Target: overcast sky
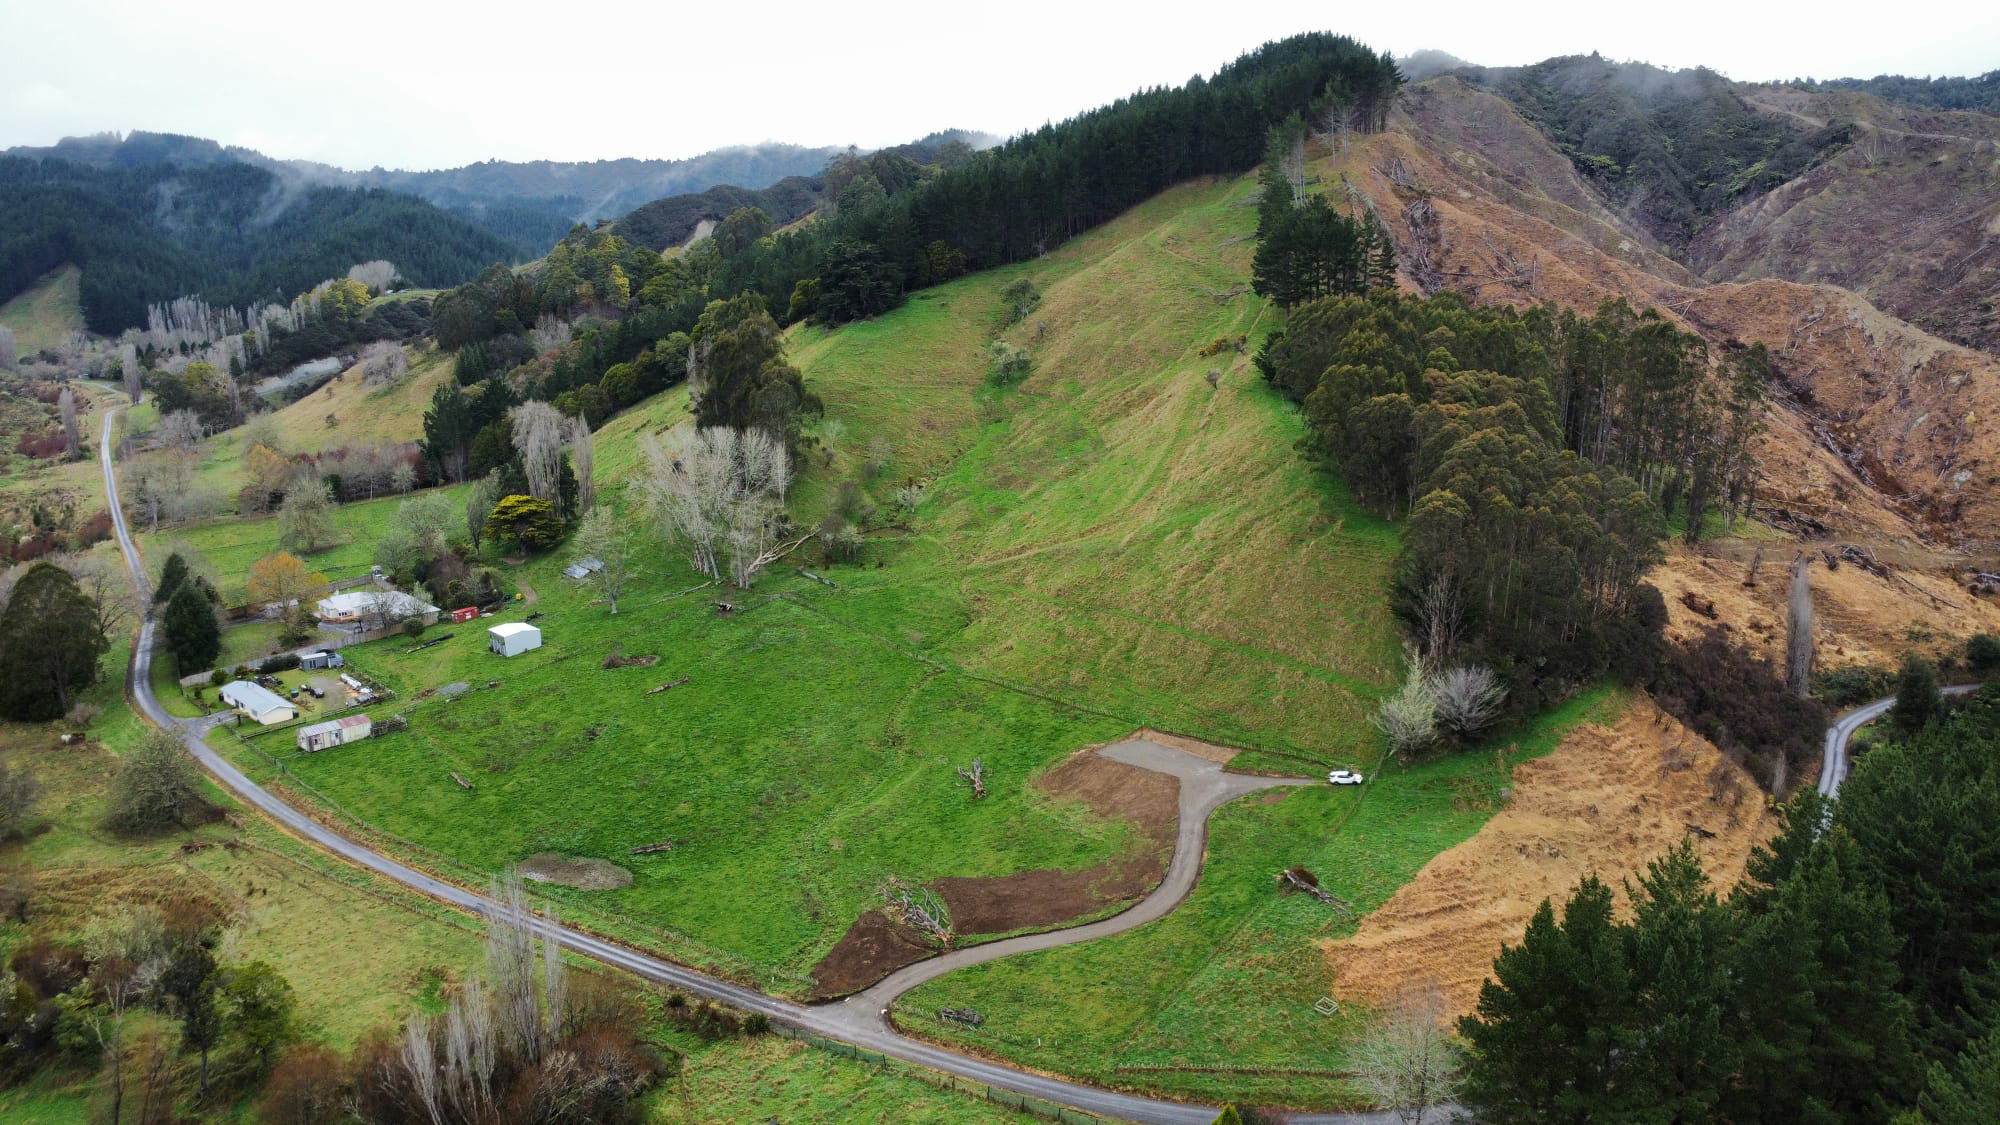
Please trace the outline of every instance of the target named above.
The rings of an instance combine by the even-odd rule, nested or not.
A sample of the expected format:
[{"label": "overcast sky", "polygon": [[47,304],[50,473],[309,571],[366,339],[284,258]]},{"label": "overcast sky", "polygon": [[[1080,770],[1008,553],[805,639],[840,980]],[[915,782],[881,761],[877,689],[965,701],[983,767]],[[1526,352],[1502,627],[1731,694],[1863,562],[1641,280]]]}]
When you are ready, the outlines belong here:
[{"label": "overcast sky", "polygon": [[1209,73],[1256,43],[1306,30],[1336,30],[1398,55],[1434,47],[1487,66],[1593,51],[1675,67],[1705,65],[1739,79],[1980,73],[2000,66],[2000,2],[1819,3],[1671,2],[1380,3],[1363,6],[1267,0],[1198,3],[980,2],[696,5],[659,0],[643,3],[416,0],[396,5],[279,4],[218,0],[169,5],[123,0],[0,0],[0,146],[50,143],[65,135],[138,129],[189,134],[348,167],[442,168],[490,158],[514,160],[686,156],[724,145],[768,140],[880,147],[950,126],[1013,134],[1143,88]]}]

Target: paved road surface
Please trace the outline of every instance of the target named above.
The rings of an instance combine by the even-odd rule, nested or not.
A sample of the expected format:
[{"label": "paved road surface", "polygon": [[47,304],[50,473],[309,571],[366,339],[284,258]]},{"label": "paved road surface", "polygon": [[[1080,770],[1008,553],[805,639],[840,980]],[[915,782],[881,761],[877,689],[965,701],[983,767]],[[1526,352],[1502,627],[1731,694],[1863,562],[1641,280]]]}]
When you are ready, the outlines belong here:
[{"label": "paved road surface", "polygon": [[[1850,767],[1848,741],[1860,728],[1887,713],[1896,703],[1895,697],[1888,697],[1863,705],[1838,716],[1833,726],[1827,730],[1821,775],[1818,784],[1819,793],[1828,797],[1836,797],[1840,786],[1847,777]],[[1954,695],[1972,693],[1980,685],[1956,685],[1941,689],[1942,693]]]},{"label": "paved road surface", "polygon": [[[649,979],[814,1033],[977,1082],[1108,1117],[1164,1125],[1208,1125],[1218,1109],[1118,1093],[1016,1069],[901,1036],[889,1029],[878,1011],[870,1019],[851,1002],[805,1007],[564,927],[557,934],[564,947]],[[202,741],[216,720],[179,720],[167,714],[150,688],[150,664],[155,626],[150,617],[144,621],[128,676],[128,690],[142,713],[162,728],[181,732],[191,754],[226,788],[296,835],[348,861],[370,869],[445,902],[482,915],[499,908],[491,899],[414,869],[351,840],[309,818],[256,784]],[[1179,753],[1148,743],[1126,743],[1115,749],[1122,761],[1176,773],[1182,779],[1181,822],[1169,875],[1152,895],[1122,914],[1084,927],[961,951],[970,957],[945,969],[1043,945],[999,948],[1010,943],[1040,941],[1055,945],[1128,929],[1165,914],[1187,894],[1198,877],[1208,813],[1233,797],[1267,786],[1300,782],[1229,775],[1207,762],[1197,766],[1165,756]],[[148,584],[118,501],[111,454],[112,409],[105,412],[100,456],[114,528],[142,605],[150,605]],[[1398,1117],[1385,1113],[1299,1114],[1290,1119],[1308,1125],[1388,1125]]]}]

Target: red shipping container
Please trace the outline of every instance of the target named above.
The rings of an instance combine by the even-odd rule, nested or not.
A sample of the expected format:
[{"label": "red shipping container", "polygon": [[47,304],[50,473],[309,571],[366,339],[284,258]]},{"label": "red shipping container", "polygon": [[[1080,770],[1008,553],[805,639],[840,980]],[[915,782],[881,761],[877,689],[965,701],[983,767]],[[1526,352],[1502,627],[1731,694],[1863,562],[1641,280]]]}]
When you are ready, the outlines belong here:
[{"label": "red shipping container", "polygon": [[479,614],[477,607],[466,607],[451,611],[451,620],[455,623],[463,623],[477,618]]}]

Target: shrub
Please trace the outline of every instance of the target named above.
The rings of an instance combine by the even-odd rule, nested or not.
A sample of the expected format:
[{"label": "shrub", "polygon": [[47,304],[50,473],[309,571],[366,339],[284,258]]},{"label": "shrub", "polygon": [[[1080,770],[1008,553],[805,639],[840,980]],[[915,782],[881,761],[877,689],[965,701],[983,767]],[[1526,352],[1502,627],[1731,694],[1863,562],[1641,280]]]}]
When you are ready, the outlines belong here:
[{"label": "shrub", "polygon": [[1032,370],[1032,357],[1026,349],[1001,341],[995,341],[989,351],[989,382],[999,387],[1013,387],[1026,379]]},{"label": "shrub", "polygon": [[412,617],[402,621],[401,630],[406,637],[414,638],[420,637],[425,630],[426,626],[421,618]]},{"label": "shrub", "polygon": [[1984,671],[2000,667],[2000,635],[1984,633],[1975,635],[1968,639],[1965,648],[1967,663],[1973,670]]},{"label": "shrub", "polygon": [[1383,700],[1374,722],[1388,738],[1391,750],[1399,756],[1408,757],[1431,745],[1436,739],[1438,731],[1437,711],[1438,699],[1419,661],[1412,657],[1402,686],[1397,693]]},{"label": "shrub", "polygon": [[258,671],[262,674],[272,674],[277,672],[297,669],[301,662],[299,656],[294,653],[283,653],[265,659],[258,666]]},{"label": "shrub", "polygon": [[201,794],[193,761],[172,733],[154,728],[144,735],[137,746],[125,755],[112,784],[111,800],[105,823],[114,831],[129,835],[138,835],[197,825],[213,819],[217,811]]},{"label": "shrub", "polygon": [[1002,298],[1006,303],[1007,321],[1009,325],[1019,323],[1038,305],[1042,296],[1032,281],[1022,278],[1008,285],[1002,292]]},{"label": "shrub", "polygon": [[1879,669],[1860,666],[1849,666],[1822,671],[1815,677],[1814,694],[1829,706],[1841,709],[1885,696],[1892,692],[1891,675]]}]

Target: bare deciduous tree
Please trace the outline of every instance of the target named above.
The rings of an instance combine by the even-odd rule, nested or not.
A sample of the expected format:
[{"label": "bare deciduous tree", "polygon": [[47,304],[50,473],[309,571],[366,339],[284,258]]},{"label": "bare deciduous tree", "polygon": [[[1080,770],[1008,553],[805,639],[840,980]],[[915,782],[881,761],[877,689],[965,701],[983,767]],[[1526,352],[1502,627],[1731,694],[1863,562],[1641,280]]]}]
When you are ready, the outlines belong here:
[{"label": "bare deciduous tree", "polygon": [[358,367],[365,383],[374,386],[387,385],[402,377],[408,368],[407,356],[400,344],[389,340],[378,340],[367,345],[361,352]]},{"label": "bare deciduous tree", "polygon": [[573,327],[570,321],[548,314],[543,314],[529,332],[529,339],[536,355],[540,355],[561,348],[570,342],[573,336]]},{"label": "bare deciduous tree", "polygon": [[1467,738],[1488,726],[1499,714],[1507,692],[1490,669],[1476,665],[1450,668],[1431,675],[1429,686],[1436,700],[1437,723],[1446,731],[1459,738]]},{"label": "bare deciduous tree", "polygon": [[1285,176],[1292,189],[1294,207],[1303,206],[1306,200],[1307,163],[1304,132],[1300,132],[1293,137],[1292,142],[1283,159],[1283,168]]},{"label": "bare deciduous tree", "polygon": [[1442,1027],[1446,1013],[1442,998],[1434,988],[1398,996],[1351,1049],[1348,1058],[1357,1081],[1376,1103],[1394,1112],[1405,1125],[1422,1125],[1431,1107],[1450,1102],[1459,1092],[1464,1065],[1463,1053]]},{"label": "bare deciduous tree", "polygon": [[554,503],[557,516],[563,515],[559,486],[561,458],[567,430],[565,417],[545,402],[531,401],[510,409],[515,447],[522,457],[530,493],[536,499]]},{"label": "bare deciduous tree", "polygon": [[676,431],[665,439],[641,438],[644,468],[639,481],[640,492],[666,532],[685,546],[691,566],[717,580],[722,577],[720,547],[728,547],[731,579],[739,588],[747,588],[763,568],[778,557],[774,542],[784,516],[783,500],[791,482],[790,463],[783,444],[761,429],[737,430],[727,426]]},{"label": "bare deciduous tree", "polygon": [[189,450],[169,450],[147,454],[124,463],[124,485],[120,495],[130,495],[135,506],[156,530],[161,520],[178,521],[201,518],[218,510],[221,498],[213,489],[196,487],[194,474],[199,458]]},{"label": "bare deciduous tree", "polygon": [[98,628],[105,636],[116,636],[127,619],[133,614],[136,604],[136,593],[122,563],[117,557],[102,551],[65,553],[55,556],[51,561],[71,574],[81,592],[94,602]]},{"label": "bare deciduous tree", "polygon": [[70,388],[64,387],[60,393],[58,403],[59,415],[68,445],[68,452],[73,456],[81,455],[83,448],[83,442],[79,428],[75,398]]},{"label": "bare deciduous tree", "polygon": [[296,552],[313,552],[331,544],[336,534],[334,515],[335,505],[331,491],[325,483],[316,478],[297,482],[288,490],[279,515],[280,545]]},{"label": "bare deciduous tree", "polygon": [[209,435],[208,428],[201,420],[199,415],[192,409],[182,409],[171,413],[162,418],[154,429],[153,434],[163,447],[173,450],[193,450]]},{"label": "bare deciduous tree", "polygon": [[578,499],[579,515],[588,514],[595,507],[594,444],[593,434],[587,420],[581,414],[568,420],[568,445],[573,472],[578,484]]},{"label": "bare deciduous tree", "polygon": [[607,506],[592,510],[584,519],[576,537],[577,550],[601,564],[589,577],[608,601],[611,615],[618,612],[618,601],[628,580],[634,572],[633,563],[637,553],[634,534],[629,523],[619,517]]},{"label": "bare deciduous tree", "polygon": [[829,459],[836,455],[840,443],[847,433],[847,425],[838,419],[826,419],[820,427],[820,440],[827,452]]},{"label": "bare deciduous tree", "polygon": [[351,266],[346,275],[348,279],[359,282],[366,287],[379,293],[387,290],[398,272],[391,262],[384,260],[373,260]]},{"label": "bare deciduous tree", "polygon": [[1374,721],[1388,738],[1392,751],[1401,756],[1408,756],[1432,744],[1437,736],[1437,699],[1420,660],[1413,655],[1409,660],[1403,685],[1395,694],[1383,700]]},{"label": "bare deciduous tree", "polygon": [[420,1013],[412,1013],[407,1019],[401,1046],[401,1055],[414,1095],[433,1125],[444,1125],[440,1093],[442,1073],[435,1065],[430,1033],[430,1022]]},{"label": "bare deciduous tree", "polygon": [[136,345],[130,342],[121,345],[119,356],[124,389],[132,403],[136,404],[141,401],[142,387],[142,374]]},{"label": "bare deciduous tree", "polygon": [[1787,614],[1787,685],[1795,695],[1803,699],[1809,691],[1813,656],[1814,615],[1808,579],[1809,559],[1802,556],[1793,563]]},{"label": "bare deciduous tree", "polygon": [[1454,655],[1462,635],[1464,620],[1464,607],[1458,584],[1451,576],[1441,572],[1434,576],[1419,589],[1411,605],[1421,648],[1426,659],[1435,665],[1447,664]]}]

